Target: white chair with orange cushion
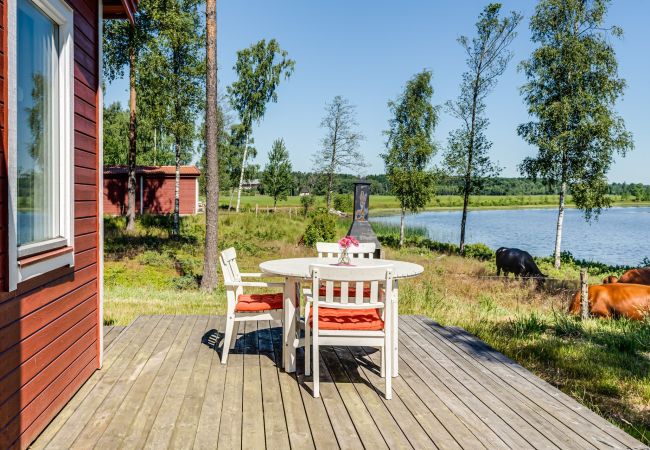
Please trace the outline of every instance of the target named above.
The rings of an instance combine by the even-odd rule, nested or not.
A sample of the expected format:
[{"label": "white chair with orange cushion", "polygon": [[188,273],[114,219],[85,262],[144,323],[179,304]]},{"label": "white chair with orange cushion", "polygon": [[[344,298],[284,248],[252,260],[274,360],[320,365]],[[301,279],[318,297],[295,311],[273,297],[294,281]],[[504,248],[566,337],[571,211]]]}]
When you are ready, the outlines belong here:
[{"label": "white chair with orange cushion", "polygon": [[[392,266],[372,267],[358,267],[323,265],[312,265],[311,269],[312,277],[312,290],[305,290],[306,305],[305,316],[305,376],[311,373],[311,360],[313,360],[313,396],[319,398],[319,348],[324,345],[377,347],[381,349],[382,361],[381,373],[385,380],[385,397],[389,400],[392,396],[391,380],[392,366],[392,350],[391,325],[393,304],[392,300],[393,284]],[[352,297],[348,296],[350,285],[354,286],[356,295]],[[321,287],[325,288],[325,295],[321,295]],[[340,296],[334,295],[338,287]]]},{"label": "white chair with orange cushion", "polygon": [[[353,246],[348,249],[348,253],[351,258],[364,258],[373,259],[376,248],[376,244],[372,243],[359,243],[359,246]],[[319,258],[330,257],[339,257],[341,250],[338,243],[318,242],[317,241],[316,246]]]},{"label": "white chair with orange cushion", "polygon": [[259,281],[249,282],[242,281],[242,278],[261,277],[262,273],[240,273],[236,259],[236,252],[234,248],[229,248],[221,252],[220,263],[223,275],[227,298],[227,319],[221,359],[222,365],[227,362],[229,350],[234,348],[239,328],[239,323],[243,321],[256,321],[283,320],[283,308],[284,296],[283,292],[276,293],[244,294],[244,287],[259,288],[268,288],[273,287],[284,288],[284,283],[278,282],[263,282]]},{"label": "white chair with orange cushion", "polygon": [[[353,246],[348,249],[348,253],[351,259],[356,258],[360,258],[373,259],[376,246],[374,243],[359,243],[359,246]],[[338,243],[321,242],[317,242],[316,247],[319,258],[338,258],[341,252],[341,249]],[[348,296],[353,298],[356,294],[354,286],[350,286]],[[335,287],[335,296],[340,296],[340,287]],[[321,296],[325,296],[325,291],[322,285],[319,294]],[[369,294],[366,287],[364,291],[364,296],[368,296]]]}]

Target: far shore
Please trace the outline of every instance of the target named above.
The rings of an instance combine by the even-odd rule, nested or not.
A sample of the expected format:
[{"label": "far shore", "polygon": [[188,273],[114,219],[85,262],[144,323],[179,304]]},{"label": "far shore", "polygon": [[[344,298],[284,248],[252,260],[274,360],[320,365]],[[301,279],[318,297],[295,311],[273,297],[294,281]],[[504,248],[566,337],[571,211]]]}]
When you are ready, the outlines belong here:
[{"label": "far shore", "polygon": [[[470,206],[468,211],[487,210],[510,210],[545,209],[557,209],[559,205],[547,204],[532,204],[528,205],[520,205]],[[397,215],[401,213],[400,208],[372,208],[371,205],[370,210],[372,214],[372,218]],[[623,208],[646,207],[650,207],[650,202],[616,202],[611,205],[612,208]],[[433,212],[462,211],[462,206],[456,206],[446,207],[426,207],[418,212]],[[576,205],[566,205],[566,209],[575,209]],[[408,216],[413,213],[407,213]]]}]

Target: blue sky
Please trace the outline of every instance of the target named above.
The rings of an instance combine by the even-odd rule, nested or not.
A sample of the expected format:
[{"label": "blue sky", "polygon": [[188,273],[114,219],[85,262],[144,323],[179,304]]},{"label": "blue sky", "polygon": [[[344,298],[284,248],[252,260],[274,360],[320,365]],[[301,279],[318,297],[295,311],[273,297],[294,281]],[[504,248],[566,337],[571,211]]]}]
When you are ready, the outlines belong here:
[{"label": "blue sky", "polygon": [[[455,39],[461,35],[472,35],[476,18],[487,2],[471,0],[406,1],[334,0],[322,1],[286,0],[279,2],[256,0],[222,1],[218,2],[218,33],[219,89],[223,92],[234,79],[233,67],[237,51],[263,38],[275,38],[296,62],[295,74],[279,87],[277,104],[270,104],[263,121],[254,128],[255,145],[258,149],[257,163],[264,164],[273,139],[283,137],[296,170],[311,170],[311,154],[318,149],[324,131],[319,126],[326,102],[340,94],[356,105],[360,128],[366,137],[360,148],[369,166],[362,171],[366,174],[383,173],[383,163],[379,155],[384,149],[384,135],[389,115],[386,102],[399,94],[405,83],[413,74],[425,68],[433,70],[434,104],[441,104],[457,96],[461,74],[465,69],[464,53]],[[650,15],[650,0],[620,0],[612,3],[606,23],[624,27],[624,38],[612,40],[618,57],[620,74],[629,83],[625,95],[616,107],[634,136],[636,148],[625,159],[618,157],[610,173],[610,181],[644,182],[650,185],[650,109],[650,59],[647,54],[650,41],[647,29],[647,19]],[[525,16],[512,47],[514,58],[487,101],[490,124],[487,137],[493,141],[492,155],[504,169],[503,176],[518,176],[517,165],[526,156],[534,154],[534,150],[516,135],[516,125],[527,120],[526,110],[519,94],[519,87],[526,81],[516,67],[520,61],[528,57],[533,48],[529,38],[528,23],[536,2],[531,0],[507,0],[502,2],[506,12],[515,9]],[[128,102],[127,85],[123,79],[107,86],[105,102]],[[446,144],[448,133],[459,124],[442,110],[435,137],[441,146]]]}]

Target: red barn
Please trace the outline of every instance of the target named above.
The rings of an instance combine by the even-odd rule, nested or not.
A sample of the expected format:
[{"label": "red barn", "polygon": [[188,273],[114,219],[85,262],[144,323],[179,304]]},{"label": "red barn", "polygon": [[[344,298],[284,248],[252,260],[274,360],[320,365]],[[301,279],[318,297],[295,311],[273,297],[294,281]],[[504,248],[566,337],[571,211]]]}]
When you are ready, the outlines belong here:
[{"label": "red barn", "polygon": [[101,24],[104,17],[133,19],[135,0],[0,0],[0,273],[0,448],[26,448],[81,386],[102,365],[102,199],[99,187],[103,185],[102,160]]},{"label": "red barn", "polygon": [[[136,214],[170,214],[174,212],[176,166],[137,166],[136,171]],[[128,206],[128,196],[127,185],[128,169],[124,166],[104,166],[104,214],[121,215],[126,214]],[[194,166],[182,166],[180,169],[179,200],[180,215],[198,214],[199,177],[201,172]]]}]

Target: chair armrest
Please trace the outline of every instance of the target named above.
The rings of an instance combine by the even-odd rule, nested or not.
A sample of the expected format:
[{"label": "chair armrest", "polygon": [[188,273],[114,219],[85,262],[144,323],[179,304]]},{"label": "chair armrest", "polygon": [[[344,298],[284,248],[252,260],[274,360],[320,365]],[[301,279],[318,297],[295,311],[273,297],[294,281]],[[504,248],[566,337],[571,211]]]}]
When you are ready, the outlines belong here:
[{"label": "chair armrest", "polygon": [[262,273],[240,273],[240,276],[243,277],[251,277],[259,278],[265,275]]},{"label": "chair armrest", "polygon": [[285,284],[283,283],[275,282],[227,282],[223,285],[230,287],[257,287],[262,288],[275,287],[279,287],[284,288]]}]

